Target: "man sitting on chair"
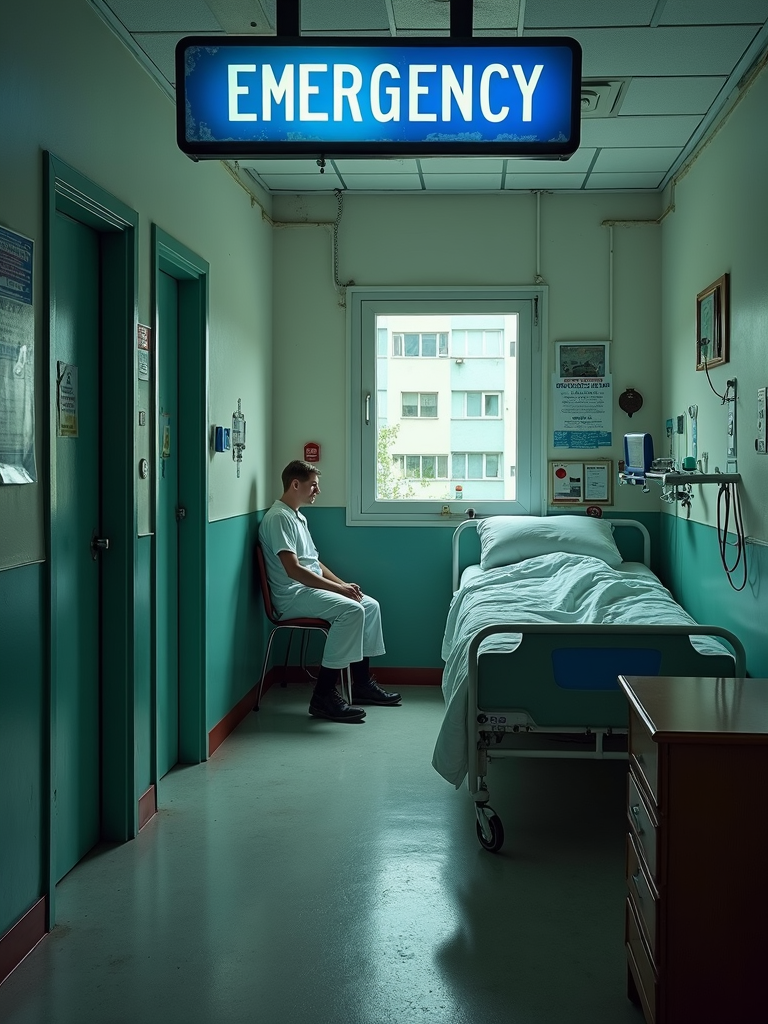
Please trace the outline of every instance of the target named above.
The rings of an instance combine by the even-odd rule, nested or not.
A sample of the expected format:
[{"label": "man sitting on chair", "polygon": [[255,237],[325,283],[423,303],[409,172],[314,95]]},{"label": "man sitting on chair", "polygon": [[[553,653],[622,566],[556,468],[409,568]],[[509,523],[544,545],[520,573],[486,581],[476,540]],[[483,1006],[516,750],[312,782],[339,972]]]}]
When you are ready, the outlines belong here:
[{"label": "man sitting on chair", "polygon": [[[343,581],[320,562],[306,519],[299,510],[303,505],[312,505],[320,492],[317,468],[297,459],[288,464],[282,474],[283,494],[266,513],[259,532],[274,608],[281,617],[320,617],[330,624],[319,673],[309,707],[310,715],[337,721],[359,721],[366,716],[363,705],[398,705],[401,699],[400,693],[386,692],[369,673],[369,658],[385,653],[378,601],[364,594],[357,584]],[[351,667],[353,705],[348,704],[336,689],[339,671]]]}]

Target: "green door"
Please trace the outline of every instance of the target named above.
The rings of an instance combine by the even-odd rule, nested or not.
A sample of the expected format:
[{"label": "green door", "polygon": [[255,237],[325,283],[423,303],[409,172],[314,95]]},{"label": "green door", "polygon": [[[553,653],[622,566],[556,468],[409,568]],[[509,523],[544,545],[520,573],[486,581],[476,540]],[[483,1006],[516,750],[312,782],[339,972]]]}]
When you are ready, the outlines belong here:
[{"label": "green door", "polygon": [[100,535],[99,292],[99,237],[95,231],[57,212],[54,238],[52,294],[52,337],[57,369],[57,407],[63,413],[52,456],[55,460],[57,536],[57,616],[58,651],[55,707],[54,802],[55,828],[55,880],[59,880],[98,842],[100,835],[100,568],[102,553],[92,554],[91,539]]},{"label": "green door", "polygon": [[158,779],[162,778],[178,761],[179,755],[178,545],[177,509],[179,504],[178,308],[178,282],[166,273],[159,272],[157,306],[158,326],[158,461],[159,465],[156,534],[157,556],[157,759]]}]

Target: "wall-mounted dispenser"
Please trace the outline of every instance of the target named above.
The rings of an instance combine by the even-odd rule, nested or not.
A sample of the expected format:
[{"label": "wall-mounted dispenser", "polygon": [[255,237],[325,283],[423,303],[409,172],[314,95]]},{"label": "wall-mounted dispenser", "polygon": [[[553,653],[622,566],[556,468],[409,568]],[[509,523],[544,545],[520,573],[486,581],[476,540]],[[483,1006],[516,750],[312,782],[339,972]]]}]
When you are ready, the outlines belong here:
[{"label": "wall-mounted dispenser", "polygon": [[241,401],[238,397],[237,406],[237,411],[232,415],[231,443],[233,459],[237,466],[237,476],[240,477],[240,464],[242,461],[242,453],[246,446],[246,422],[241,410]]}]

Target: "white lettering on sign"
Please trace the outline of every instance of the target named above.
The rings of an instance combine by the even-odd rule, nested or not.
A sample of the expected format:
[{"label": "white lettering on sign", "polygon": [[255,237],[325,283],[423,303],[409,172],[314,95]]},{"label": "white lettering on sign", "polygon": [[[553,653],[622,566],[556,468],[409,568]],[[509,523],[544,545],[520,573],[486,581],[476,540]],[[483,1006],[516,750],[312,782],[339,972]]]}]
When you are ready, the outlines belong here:
[{"label": "white lettering on sign", "polygon": [[395,86],[387,86],[383,92],[390,97],[390,105],[388,111],[383,111],[380,104],[381,94],[381,79],[383,75],[387,75],[394,79],[400,79],[400,72],[394,65],[385,63],[379,65],[374,68],[371,79],[371,106],[373,115],[376,120],[382,123],[392,120],[400,121],[400,89]]},{"label": "white lettering on sign", "polygon": [[278,82],[270,65],[264,65],[262,75],[262,120],[267,121],[271,120],[272,102],[278,104],[285,101],[285,121],[294,121],[294,65],[286,64]]},{"label": "white lettering on sign", "polygon": [[532,103],[533,93],[544,66],[539,64],[534,67],[530,80],[526,81],[523,69],[521,65],[513,65],[513,71],[520,87],[523,98],[523,102],[522,121],[532,121]]},{"label": "white lettering on sign", "polygon": [[465,65],[463,69],[463,84],[460,85],[452,66],[445,64],[442,68],[442,110],[441,114],[443,122],[451,120],[451,97],[455,100],[462,118],[466,121],[472,121],[472,73],[473,69],[471,65]]},{"label": "white lettering on sign", "polygon": [[425,74],[435,73],[437,69],[436,65],[409,65],[409,122],[428,121],[437,121],[436,113],[420,112],[419,107],[419,96],[429,94],[429,86],[419,84],[420,75]]},{"label": "white lettering on sign", "polygon": [[[305,122],[343,121],[347,111],[353,122],[364,121],[359,99],[367,94],[373,118],[378,122],[401,121],[401,86],[394,83],[402,78],[396,65],[384,62],[373,68],[367,86],[361,68],[348,62],[330,65],[330,83],[328,64],[285,64],[278,78],[271,64],[228,64],[228,108],[230,121],[257,121],[253,100],[260,92],[262,121],[272,121],[274,109],[283,103],[285,121],[295,121],[296,91],[298,95],[298,121]],[[463,65],[460,78],[452,65],[416,64],[408,66],[407,120],[411,122],[451,121],[457,112],[466,123],[474,120],[476,103],[483,119],[491,124],[508,119],[515,94],[511,85],[501,93],[508,102],[492,106],[491,95],[494,79],[510,80],[510,69],[519,91],[521,121],[532,121],[534,94],[544,68],[543,64],[535,64],[528,79],[522,66],[491,63],[483,69],[475,92],[472,65]],[[439,114],[426,108],[430,98],[434,109],[439,94]],[[260,79],[247,84],[246,76],[260,74]],[[330,103],[326,89],[330,86]],[[250,105],[245,97],[252,97]]]},{"label": "white lettering on sign", "polygon": [[[333,81],[334,85],[333,100],[333,121],[343,121],[343,100],[347,100],[353,121],[361,122],[363,118],[357,97],[362,87],[363,78],[360,69],[351,64],[333,64]],[[344,75],[350,75],[352,80],[351,84],[344,86]]]},{"label": "white lettering on sign", "polygon": [[239,73],[256,73],[256,64],[235,64],[228,67],[229,121],[254,121],[258,118],[255,113],[244,113],[239,110],[239,96],[248,94],[250,90],[248,86],[239,84]]},{"label": "white lettering on sign", "polygon": [[320,111],[312,112],[309,108],[310,96],[320,94],[320,87],[310,83],[310,75],[327,71],[327,64],[299,64],[299,120],[303,122],[308,121],[328,121],[328,113]]}]

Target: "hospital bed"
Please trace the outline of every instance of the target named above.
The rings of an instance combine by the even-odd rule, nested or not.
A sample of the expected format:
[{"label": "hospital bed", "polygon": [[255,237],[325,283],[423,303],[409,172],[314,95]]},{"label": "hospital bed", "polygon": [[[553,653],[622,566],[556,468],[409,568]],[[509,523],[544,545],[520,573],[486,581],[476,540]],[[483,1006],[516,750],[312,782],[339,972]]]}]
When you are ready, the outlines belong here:
[{"label": "hospital bed", "polygon": [[[443,641],[445,713],[435,748],[433,766],[458,789],[466,776],[476,811],[478,840],[488,851],[499,851],[504,839],[502,821],[492,808],[486,778],[490,761],[509,756],[583,757],[604,758],[626,757],[627,704],[617,682],[617,675],[745,676],[744,647],[733,633],[715,625],[698,625],[673,599],[650,569],[650,541],[647,529],[637,521],[565,515],[545,517],[493,517],[461,523],[453,537],[453,593]],[[625,560],[615,541],[633,558],[640,554],[642,561]]]}]

